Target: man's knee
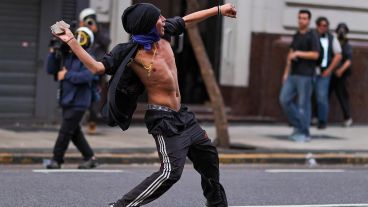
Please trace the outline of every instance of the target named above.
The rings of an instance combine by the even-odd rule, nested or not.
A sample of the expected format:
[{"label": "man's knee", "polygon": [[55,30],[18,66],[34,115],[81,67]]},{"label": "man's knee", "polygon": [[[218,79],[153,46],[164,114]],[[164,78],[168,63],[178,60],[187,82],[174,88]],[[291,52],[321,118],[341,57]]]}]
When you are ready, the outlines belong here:
[{"label": "man's knee", "polygon": [[74,133],[72,131],[66,130],[60,130],[59,132],[59,136],[63,138],[64,139],[71,139],[73,137]]},{"label": "man's knee", "polygon": [[59,133],[65,135],[69,136],[73,136],[76,130],[77,128],[78,130],[78,127],[62,126],[59,131]]},{"label": "man's knee", "polygon": [[322,103],[328,103],[328,99],[329,101],[328,96],[328,92],[323,92],[325,93],[321,93],[320,96],[319,101]]},{"label": "man's knee", "polygon": [[174,168],[170,169],[168,178],[167,180],[171,183],[173,184],[180,180],[183,170],[184,167],[172,167]]},{"label": "man's knee", "polygon": [[285,95],[281,93],[279,97],[279,102],[283,108],[285,108],[291,103],[291,99],[288,99]]}]

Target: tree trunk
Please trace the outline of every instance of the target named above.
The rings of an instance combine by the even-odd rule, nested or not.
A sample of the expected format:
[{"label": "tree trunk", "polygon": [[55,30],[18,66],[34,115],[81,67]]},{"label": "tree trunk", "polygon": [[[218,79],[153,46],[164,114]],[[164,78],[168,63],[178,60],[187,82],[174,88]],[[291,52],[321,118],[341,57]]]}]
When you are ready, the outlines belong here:
[{"label": "tree trunk", "polygon": [[[227,118],[225,112],[225,108],[223,98],[218,85],[214,74],[212,65],[210,61],[198,28],[196,25],[191,27],[187,29],[190,41],[198,63],[200,68],[201,74],[205,84],[207,91],[209,95],[214,115],[217,136],[216,139],[216,145],[222,148],[230,148],[230,143],[228,129],[228,123]],[[188,13],[191,13],[199,9],[199,5],[197,0],[187,0],[188,8]]]}]

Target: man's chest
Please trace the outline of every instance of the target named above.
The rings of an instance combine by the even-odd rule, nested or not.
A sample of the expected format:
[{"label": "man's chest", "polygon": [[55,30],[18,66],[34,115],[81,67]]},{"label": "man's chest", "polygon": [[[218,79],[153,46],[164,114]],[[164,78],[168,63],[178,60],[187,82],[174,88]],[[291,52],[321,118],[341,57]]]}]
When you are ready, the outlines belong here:
[{"label": "man's chest", "polygon": [[293,49],[298,50],[306,51],[311,49],[311,41],[309,36],[307,35],[300,35],[295,38],[294,46],[295,48]]},{"label": "man's chest", "polygon": [[133,69],[135,73],[139,75],[143,82],[149,82],[154,81],[152,82],[164,81],[177,80],[177,72],[174,55],[172,51],[170,46],[168,47],[165,45],[160,45],[157,50],[150,53],[139,51],[134,59]]},{"label": "man's chest", "polygon": [[329,49],[329,41],[327,37],[323,38],[320,38],[320,43],[325,52]]}]

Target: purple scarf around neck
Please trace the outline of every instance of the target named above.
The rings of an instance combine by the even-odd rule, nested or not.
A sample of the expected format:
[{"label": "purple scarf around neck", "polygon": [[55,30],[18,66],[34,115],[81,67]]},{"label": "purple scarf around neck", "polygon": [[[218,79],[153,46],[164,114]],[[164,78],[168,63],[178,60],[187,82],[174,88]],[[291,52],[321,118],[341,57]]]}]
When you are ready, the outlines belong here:
[{"label": "purple scarf around neck", "polygon": [[154,27],[148,34],[144,35],[132,35],[132,40],[140,45],[144,46],[144,49],[149,51],[150,50],[152,49],[152,44],[159,41],[160,39],[160,37],[157,31],[156,27]]}]

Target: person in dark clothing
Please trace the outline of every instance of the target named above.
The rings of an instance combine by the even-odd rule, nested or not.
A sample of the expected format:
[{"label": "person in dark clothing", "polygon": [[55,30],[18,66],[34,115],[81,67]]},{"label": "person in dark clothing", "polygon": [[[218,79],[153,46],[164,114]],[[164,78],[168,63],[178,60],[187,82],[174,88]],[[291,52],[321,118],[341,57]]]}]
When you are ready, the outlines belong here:
[{"label": "person in dark clothing", "polygon": [[[47,165],[47,169],[59,169],[64,161],[64,156],[70,141],[71,141],[83,155],[84,161],[78,168],[83,169],[96,168],[97,162],[93,151],[85,138],[80,126],[81,121],[85,112],[91,104],[93,94],[92,92],[94,76],[73,53],[69,52],[64,58],[57,57],[54,52],[51,52],[47,59],[46,67],[49,74],[57,74],[57,80],[61,82],[60,94],[59,101],[62,108],[62,121],[58,136],[54,147],[53,156],[51,163]],[[93,34],[87,27],[81,27],[76,31],[78,42],[82,46],[87,49],[92,45],[93,39]]]},{"label": "person in dark clothing", "polygon": [[[101,60],[106,53],[111,42],[110,36],[108,31],[98,23],[97,18],[97,14],[95,10],[91,8],[87,8],[82,10],[79,16],[79,23],[81,27],[87,27],[93,32],[94,36],[94,42],[89,51],[95,56],[96,60]],[[87,133],[92,135],[96,133],[96,124],[98,117],[98,113],[101,103],[106,101],[107,86],[106,75],[98,75],[100,76],[95,76],[94,85],[95,86],[94,91],[94,97],[91,105],[88,110],[89,114],[87,121],[88,128],[87,129]]]},{"label": "person in dark clothing", "polygon": [[321,49],[320,57],[318,61],[318,65],[316,69],[316,76],[314,82],[314,93],[316,100],[316,105],[318,122],[317,129],[325,129],[327,126],[329,107],[329,91],[331,76],[339,63],[341,59],[341,47],[338,40],[335,36],[329,32],[329,20],[325,17],[320,17],[316,19],[316,24],[317,28],[316,31],[319,38]]},{"label": "person in dark clothing", "polygon": [[236,7],[229,3],[224,5],[196,12],[183,17],[176,17],[167,19],[162,16],[160,10],[152,4],[141,3],[130,6],[124,12],[122,19],[124,29],[133,36],[130,42],[118,45],[99,62],[92,59],[76,42],[69,29],[64,28],[65,34],[56,35],[68,44],[86,66],[95,73],[105,73],[113,75],[109,88],[107,107],[105,113],[111,126],[118,125],[124,130],[128,129],[136,105],[137,98],[146,88],[148,97],[148,104],[145,119],[148,132],[154,136],[161,164],[160,170],[150,176],[115,203],[109,205],[115,207],[142,206],[158,198],[180,179],[185,164],[186,156],[191,159],[195,168],[200,174],[203,193],[207,201],[207,206],[214,207],[228,207],[225,191],[220,183],[218,152],[205,132],[199,125],[193,113],[186,107],[181,104],[181,100],[174,54],[170,45],[170,36],[180,35],[189,27],[217,14],[236,18]]},{"label": "person in dark clothing", "polygon": [[336,29],[337,35],[342,48],[342,59],[335,72],[332,77],[330,88],[330,97],[334,91],[335,92],[341,107],[343,113],[344,121],[344,126],[349,127],[352,125],[353,121],[351,114],[349,99],[349,95],[347,87],[348,85],[348,79],[351,74],[352,57],[353,55],[352,48],[348,41],[347,36],[349,32],[348,26],[344,23],[339,23]]},{"label": "person in dark clothing", "polygon": [[[311,117],[311,100],[313,79],[315,74],[316,64],[320,50],[318,39],[315,33],[309,29],[311,14],[309,10],[300,10],[298,17],[299,29],[297,33],[293,36],[293,40],[291,44],[283,77],[283,84],[279,98],[282,108],[288,119],[290,124],[294,127],[294,131],[288,138],[297,142],[306,142],[310,140],[310,135],[309,128]],[[296,96],[298,102],[294,104]]]}]

